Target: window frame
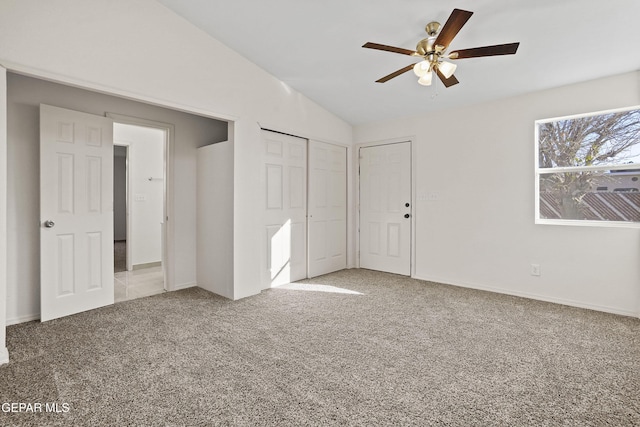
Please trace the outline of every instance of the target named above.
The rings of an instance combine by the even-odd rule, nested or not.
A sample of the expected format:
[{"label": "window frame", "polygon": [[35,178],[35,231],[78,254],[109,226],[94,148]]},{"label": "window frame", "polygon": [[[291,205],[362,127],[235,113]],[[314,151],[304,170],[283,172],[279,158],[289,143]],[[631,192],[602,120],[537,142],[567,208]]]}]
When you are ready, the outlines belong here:
[{"label": "window frame", "polygon": [[556,173],[593,171],[634,170],[640,169],[640,163],[616,165],[576,166],[558,167],[544,168],[540,167],[539,152],[540,148],[539,143],[539,128],[541,124],[566,120],[597,116],[607,114],[640,110],[640,105],[625,107],[594,112],[577,114],[559,117],[535,120],[534,125],[534,186],[535,190],[534,209],[535,224],[599,227],[636,228],[640,228],[640,221],[636,222],[627,221],[591,220],[559,219],[540,218],[540,179],[541,175]]}]

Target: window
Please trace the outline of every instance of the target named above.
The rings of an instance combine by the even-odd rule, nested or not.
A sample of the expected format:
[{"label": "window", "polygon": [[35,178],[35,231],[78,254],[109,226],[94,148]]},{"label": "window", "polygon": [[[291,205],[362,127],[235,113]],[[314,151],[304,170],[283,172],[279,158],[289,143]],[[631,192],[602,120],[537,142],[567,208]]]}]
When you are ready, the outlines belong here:
[{"label": "window", "polygon": [[536,121],[536,223],[553,224],[640,226],[640,130],[640,107]]}]

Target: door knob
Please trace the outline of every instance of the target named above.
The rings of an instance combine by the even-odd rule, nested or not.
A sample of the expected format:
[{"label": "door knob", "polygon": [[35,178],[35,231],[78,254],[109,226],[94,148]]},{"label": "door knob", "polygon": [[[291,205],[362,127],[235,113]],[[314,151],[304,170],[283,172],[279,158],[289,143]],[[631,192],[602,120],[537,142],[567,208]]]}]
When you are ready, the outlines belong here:
[{"label": "door knob", "polygon": [[410,213],[409,215],[408,213],[404,215],[404,218],[409,218],[410,217]]},{"label": "door knob", "polygon": [[48,221],[45,221],[43,225],[44,225],[45,228],[53,228],[55,226],[55,222],[51,220],[46,220]]}]

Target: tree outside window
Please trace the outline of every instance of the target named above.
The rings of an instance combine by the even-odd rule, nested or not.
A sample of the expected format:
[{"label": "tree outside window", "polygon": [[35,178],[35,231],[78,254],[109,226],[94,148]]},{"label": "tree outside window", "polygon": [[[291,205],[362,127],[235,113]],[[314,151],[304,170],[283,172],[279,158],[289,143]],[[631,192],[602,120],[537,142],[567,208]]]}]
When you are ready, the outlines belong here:
[{"label": "tree outside window", "polygon": [[593,221],[617,223],[640,223],[640,108],[635,108],[578,116],[536,121],[536,128],[538,160],[536,169],[537,181],[537,223],[557,223],[561,221]]}]

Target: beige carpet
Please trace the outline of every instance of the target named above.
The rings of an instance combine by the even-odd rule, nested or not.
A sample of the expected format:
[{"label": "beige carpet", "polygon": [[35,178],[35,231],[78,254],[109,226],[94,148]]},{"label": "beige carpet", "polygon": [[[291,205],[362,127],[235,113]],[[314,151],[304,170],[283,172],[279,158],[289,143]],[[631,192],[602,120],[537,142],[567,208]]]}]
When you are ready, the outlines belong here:
[{"label": "beige carpet", "polygon": [[640,320],[491,293],[429,283],[398,276],[362,270],[347,270],[233,302],[196,288],[144,298],[42,324],[33,322],[7,328],[11,363],[0,368],[0,402],[52,402],[70,405],[67,413],[0,413],[0,425],[182,425],[297,426],[352,425],[543,426],[631,426],[640,424]]}]

